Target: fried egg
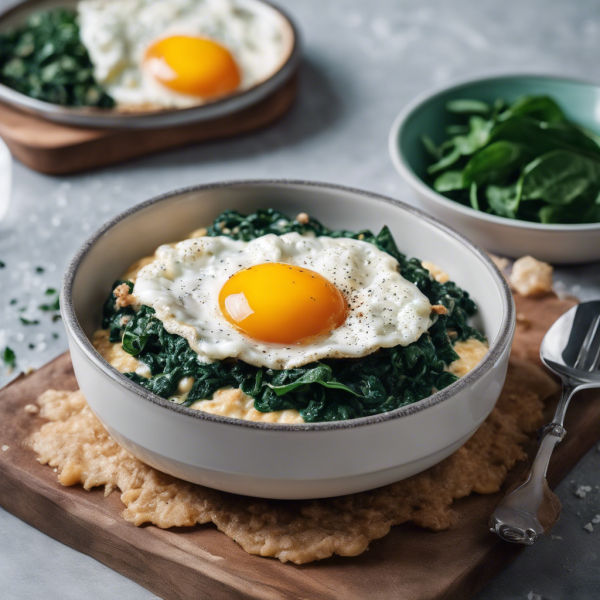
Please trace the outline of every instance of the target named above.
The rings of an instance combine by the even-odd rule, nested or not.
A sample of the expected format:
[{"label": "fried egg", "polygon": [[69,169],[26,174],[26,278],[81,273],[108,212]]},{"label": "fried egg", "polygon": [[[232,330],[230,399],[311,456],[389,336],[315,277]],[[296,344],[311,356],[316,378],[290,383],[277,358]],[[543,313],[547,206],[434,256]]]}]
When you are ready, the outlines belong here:
[{"label": "fried egg", "polygon": [[291,369],[320,359],[362,357],[382,348],[412,344],[431,326],[431,306],[426,296],[414,285],[400,275],[396,259],[369,243],[347,238],[312,237],[289,233],[281,236],[269,234],[246,243],[223,237],[192,238],[173,245],[164,245],[158,249],[153,262],[142,268],[137,277],[133,292],[139,304],[152,307],[168,332],[185,337],[202,362],[208,363],[236,357],[252,365],[280,369]]},{"label": "fried egg", "polygon": [[87,49],[94,67],[94,77],[120,106],[156,105],[166,107],[185,107],[200,104],[250,87],[269,77],[277,68],[283,52],[282,34],[272,22],[244,9],[233,0],[83,0],[77,5],[81,39]]}]

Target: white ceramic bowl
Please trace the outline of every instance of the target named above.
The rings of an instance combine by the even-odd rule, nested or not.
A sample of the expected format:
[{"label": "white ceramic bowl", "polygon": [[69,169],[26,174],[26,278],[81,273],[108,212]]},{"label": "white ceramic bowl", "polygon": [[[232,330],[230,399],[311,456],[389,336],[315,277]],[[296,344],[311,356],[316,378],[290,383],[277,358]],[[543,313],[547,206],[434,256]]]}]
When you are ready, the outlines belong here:
[{"label": "white ceramic bowl", "polygon": [[[269,77],[248,89],[199,106],[181,109],[169,109],[138,112],[120,112],[116,110],[81,107],[66,107],[32,98],[0,83],[0,100],[21,110],[41,116],[49,120],[70,125],[99,128],[155,128],[176,126],[214,119],[232,114],[259,102],[283,86],[296,72],[299,65],[301,53],[298,32],[289,16],[265,0],[236,0],[246,10],[271,23],[280,30],[283,41],[283,48],[279,65]],[[60,7],[74,8],[78,0],[25,0],[0,13],[0,32],[5,32],[22,24],[32,12]]]},{"label": "white ceramic bowl", "polygon": [[[331,185],[285,181],[249,181],[200,186],[177,191],[140,204],[110,221],[89,239],[70,263],[63,282],[61,306],[76,376],[89,405],[113,437],[144,462],[180,478],[227,491],[254,496],[291,499],[322,497],[351,493],[384,485],[420,472],[448,456],[467,441],[494,407],[504,381],[515,322],[513,299],[503,278],[486,254],[457,233],[415,209],[394,200],[366,192]],[[476,322],[490,340],[490,351],[473,372],[431,397],[388,413],[348,421],[295,425],[255,423],[212,415],[173,404],[136,385],[103,360],[89,341],[100,323],[102,304],[114,280],[120,277],[134,260],[152,253],[158,245],[187,237],[191,230],[211,223],[225,208],[247,213],[270,206],[291,215],[306,211],[330,227],[378,230],[387,223],[402,252],[435,262],[450,273],[455,281],[470,292],[481,310]]]},{"label": "white ceramic bowl", "polygon": [[511,101],[522,95],[549,95],[557,100],[570,119],[596,132],[600,131],[600,114],[597,108],[600,101],[600,87],[593,84],[550,76],[508,75],[471,80],[429,92],[417,98],[403,109],[393,123],[389,137],[389,151],[394,166],[411,187],[426,210],[462,233],[477,244],[497,254],[517,258],[528,254],[545,261],[557,264],[581,263],[600,260],[600,223],[575,225],[548,225],[509,219],[478,211],[454,201],[435,191],[424,181],[425,169],[428,162],[421,138],[425,133],[441,144],[444,128],[452,117],[445,110],[446,101],[459,98],[472,98],[492,102],[498,97]]}]

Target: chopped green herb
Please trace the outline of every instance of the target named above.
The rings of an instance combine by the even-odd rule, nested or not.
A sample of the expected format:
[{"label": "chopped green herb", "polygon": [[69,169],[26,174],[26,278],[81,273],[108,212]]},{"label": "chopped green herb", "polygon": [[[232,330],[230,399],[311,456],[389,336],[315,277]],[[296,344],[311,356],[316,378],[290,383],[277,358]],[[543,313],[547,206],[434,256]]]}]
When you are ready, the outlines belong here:
[{"label": "chopped green herb", "polygon": [[28,347],[33,350],[35,348],[35,344],[31,343],[29,343]]},{"label": "chopped green herb", "polygon": [[427,136],[423,136],[424,147],[435,161],[427,169],[433,189],[451,199],[478,210],[506,218],[547,223],[564,223],[568,224],[600,222],[600,137],[569,121],[560,107],[553,99],[546,96],[522,97],[511,105],[497,99],[493,107],[477,100],[452,100],[447,105],[447,110],[462,121],[446,128],[447,139],[438,146]]},{"label": "chopped green herb", "polygon": [[0,82],[28,96],[51,103],[69,106],[94,106],[108,108],[115,106],[114,100],[106,94],[94,79],[93,67],[86,48],[81,42],[76,10],[56,8],[51,10],[36,12],[29,17],[24,25],[0,35]]},{"label": "chopped green herb", "polygon": [[4,364],[7,368],[13,368],[16,363],[16,357],[15,353],[11,348],[7,346],[4,350],[2,357]]},{"label": "chopped green herb", "polygon": [[39,305],[39,309],[43,311],[56,311],[60,310],[59,297],[56,297],[56,298],[52,303]]},{"label": "chopped green herb", "polygon": [[39,320],[33,319],[35,320],[31,320],[20,316],[19,318],[22,324],[27,325],[37,325],[39,324]]},{"label": "chopped green herb", "polygon": [[[418,259],[406,257],[400,253],[388,228],[384,227],[378,236],[367,230],[359,232],[329,230],[315,220],[299,223],[274,210],[260,210],[247,217],[233,211],[224,212],[207,231],[210,236],[222,235],[248,241],[270,233],[280,235],[292,231],[320,236],[359,238],[378,247],[398,260],[402,275],[417,286],[429,299],[432,304],[443,304],[448,310],[448,315],[439,315],[430,329],[413,344],[380,350],[368,356],[352,360],[324,360],[293,369],[279,370],[256,367],[241,361],[225,361],[208,364],[198,362],[197,357],[185,338],[167,332],[152,308],[143,305],[137,313],[130,307],[116,309],[114,293],[110,294],[104,306],[103,328],[109,329],[111,341],[122,341],[123,349],[148,366],[152,375],[148,380],[134,373],[125,374],[132,380],[164,398],[174,395],[181,378],[191,376],[196,380],[184,403],[188,406],[199,400],[211,398],[215,391],[228,386],[239,387],[254,399],[254,407],[262,413],[296,408],[307,422],[342,420],[386,412],[417,401],[453,383],[457,378],[444,368],[459,357],[453,349],[453,342],[473,337],[483,339],[479,332],[468,325],[467,319],[477,311],[475,305],[467,293],[451,282],[442,284],[434,280]],[[116,281],[112,288],[126,282],[132,292],[132,282]],[[453,341],[447,336],[450,329],[453,333]]]},{"label": "chopped green herb", "polygon": [[57,293],[57,290],[54,288],[50,287],[46,289],[45,294],[46,295],[53,295]]},{"label": "chopped green herb", "polygon": [[39,266],[35,268],[35,272],[39,274],[41,274],[45,272],[45,269],[43,267]]},{"label": "chopped green herb", "polygon": [[59,338],[59,334],[57,332],[53,332],[52,334],[52,338],[54,339],[58,339]]},{"label": "chopped green herb", "polygon": [[0,268],[5,268],[6,265],[4,261],[0,260]]},{"label": "chopped green herb", "polygon": [[54,314],[52,317],[52,322],[56,322],[61,320],[61,315],[59,314]]},{"label": "chopped green herb", "polygon": [[16,298],[12,298],[14,299],[11,299],[9,303],[10,305],[14,305],[17,304],[18,300]]}]

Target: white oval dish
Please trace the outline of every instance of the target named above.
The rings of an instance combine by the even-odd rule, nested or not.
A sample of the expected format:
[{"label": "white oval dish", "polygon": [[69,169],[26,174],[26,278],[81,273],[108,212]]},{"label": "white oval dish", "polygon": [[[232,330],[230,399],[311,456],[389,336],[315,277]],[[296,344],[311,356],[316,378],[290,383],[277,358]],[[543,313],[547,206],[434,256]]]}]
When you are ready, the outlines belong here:
[{"label": "white oval dish", "polygon": [[[544,224],[510,219],[475,210],[452,200],[437,192],[424,182],[414,168],[414,160],[423,152],[421,136],[434,134],[426,127],[432,124],[432,111],[440,110],[447,100],[466,97],[493,101],[497,97],[507,97],[501,91],[510,85],[524,93],[556,95],[564,94],[568,97],[571,88],[588,93],[590,97],[589,108],[593,112],[600,89],[597,85],[559,77],[528,75],[507,75],[503,76],[473,79],[425,93],[414,100],[399,113],[392,126],[389,136],[389,153],[396,170],[411,187],[424,207],[440,220],[455,228],[477,244],[499,255],[515,258],[531,255],[540,260],[556,264],[573,264],[600,260],[600,223],[572,225]],[[589,117],[582,121],[574,113],[571,118],[588,126]],[[414,130],[415,123],[419,123],[419,136]],[[564,106],[568,115],[570,105],[565,102]]]},{"label": "white oval dish", "polygon": [[[503,386],[515,326],[514,303],[505,280],[486,254],[453,230],[409,206],[378,195],[332,185],[287,181],[250,181],[206,185],[181,190],[150,200],[122,213],[96,232],[81,248],[68,267],[61,292],[61,310],[67,330],[71,355],[78,382],[93,411],[114,438],[139,459],[173,476],[226,491],[254,496],[287,499],[326,497],[362,491],[403,479],[438,463],[466,442],[492,410]],[[100,322],[102,304],[112,283],[137,259],[152,253],[160,244],[185,238],[191,230],[211,223],[225,208],[246,213],[270,206],[292,216],[305,211],[332,228],[379,230],[386,223],[390,228],[402,252],[435,262],[472,295],[480,310],[476,323],[488,337],[491,350],[471,373],[431,397],[388,413],[346,421],[296,425],[257,423],[222,417],[182,407],[154,395],[123,376],[100,356],[89,341]]]},{"label": "white oval dish", "polygon": [[[51,121],[82,127],[139,129],[169,127],[210,120],[232,114],[259,102],[280,88],[293,77],[299,65],[301,53],[298,30],[288,15],[265,0],[235,0],[247,10],[271,21],[280,29],[284,41],[281,59],[277,68],[269,77],[250,88],[201,105],[189,108],[122,112],[112,109],[61,106],[29,97],[0,83],[0,100],[21,110],[38,115]],[[0,32],[4,32],[22,23],[32,12],[59,7],[74,7],[78,0],[26,0],[0,13]]]}]

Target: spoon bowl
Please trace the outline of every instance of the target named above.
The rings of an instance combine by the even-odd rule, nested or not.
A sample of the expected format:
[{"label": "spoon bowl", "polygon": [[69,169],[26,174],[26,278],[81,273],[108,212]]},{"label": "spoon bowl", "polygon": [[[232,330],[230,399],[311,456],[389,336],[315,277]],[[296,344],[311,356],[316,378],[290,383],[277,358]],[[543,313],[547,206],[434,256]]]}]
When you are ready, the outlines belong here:
[{"label": "spoon bowl", "polygon": [[562,378],[568,378],[581,383],[582,387],[592,387],[600,383],[600,299],[578,305],[568,311],[554,323],[545,336],[540,349],[541,359],[548,368],[556,373]]},{"label": "spoon bowl", "polygon": [[583,389],[600,387],[600,299],[575,306],[559,318],[546,333],[540,348],[541,358],[545,365],[562,379],[563,386],[562,395],[555,412],[553,421],[542,428],[540,435],[540,447],[523,484],[505,496],[490,518],[490,529],[506,541],[532,546],[549,527],[548,513],[552,513],[556,519],[559,514],[559,503],[550,491],[546,479],[547,468],[554,448],[566,434],[563,424],[566,410],[573,395]]}]

